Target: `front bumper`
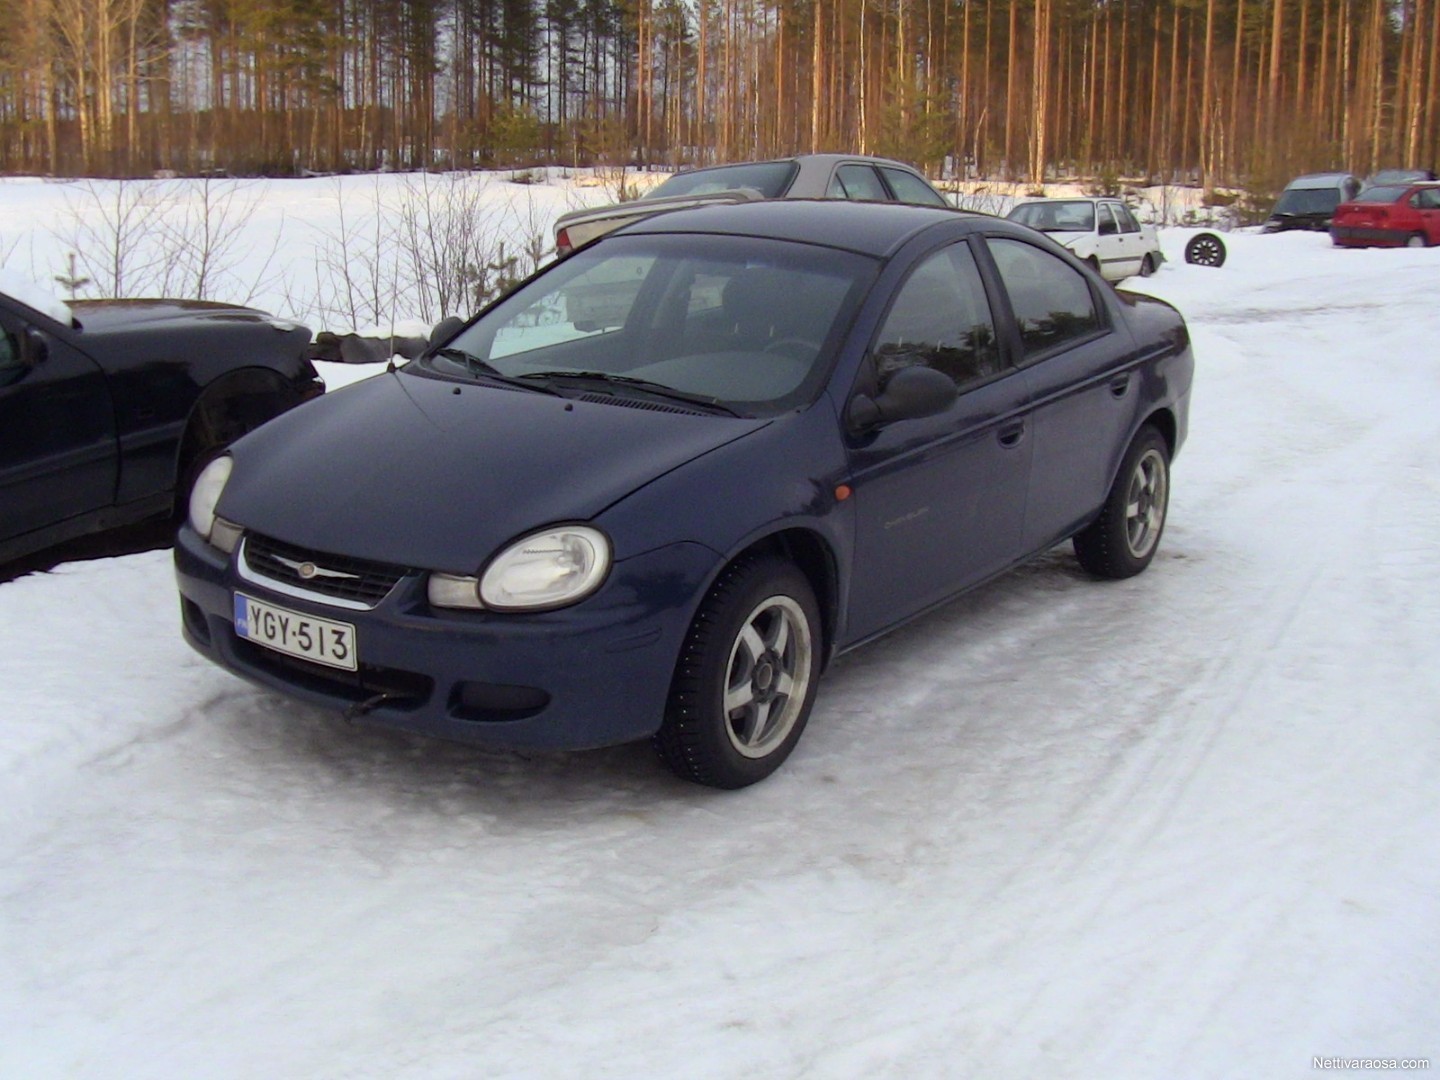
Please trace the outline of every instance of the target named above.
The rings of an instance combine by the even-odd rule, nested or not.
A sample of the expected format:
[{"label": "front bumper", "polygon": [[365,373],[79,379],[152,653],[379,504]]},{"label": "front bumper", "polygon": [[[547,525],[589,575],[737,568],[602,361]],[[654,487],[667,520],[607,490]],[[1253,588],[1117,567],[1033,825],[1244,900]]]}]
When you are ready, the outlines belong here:
[{"label": "front bumper", "polygon": [[[475,744],[513,748],[584,749],[638,740],[658,730],[679,650],[702,591],[718,565],[718,555],[699,544],[676,544],[615,563],[607,583],[593,596],[569,609],[535,614],[436,611],[427,604],[424,574],[410,573],[371,611],[348,610],[274,591],[238,576],[233,559],[207,544],[186,525],[177,538],[174,554],[185,640],[212,661],[257,684],[305,702],[346,712],[358,721]],[[236,636],[233,619],[235,590],[293,611],[355,625],[360,670],[350,673],[291,658]]]}]

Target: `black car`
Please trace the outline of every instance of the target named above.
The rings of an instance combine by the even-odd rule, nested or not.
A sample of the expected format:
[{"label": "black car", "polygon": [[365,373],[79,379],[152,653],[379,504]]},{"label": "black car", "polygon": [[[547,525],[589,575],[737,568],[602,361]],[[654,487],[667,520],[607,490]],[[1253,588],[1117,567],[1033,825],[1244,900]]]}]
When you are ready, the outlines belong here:
[{"label": "black car", "polygon": [[42,311],[0,292],[0,562],[6,562],[79,536],[175,512],[200,468],[237,437],[324,390],[324,384],[305,355],[311,336],[307,328],[246,308],[200,301],[150,300],[55,302]]},{"label": "black car", "polygon": [[753,783],[774,771],[801,737],[822,670],[832,658],[1067,539],[1095,576],[1128,578],[1152,562],[1166,518],[1170,462],[1185,440],[1193,361],[1184,319],[1163,301],[1119,292],[1045,235],[1008,221],[946,209],[830,201],[774,201],[668,212],[616,230],[539,273],[411,364],[346,388],[239,441],[199,477],[175,551],[185,637],[206,656],[258,684],[380,724],[493,746],[586,748],[653,736],[664,761],[685,778],[727,788]]},{"label": "black car", "polygon": [[1329,229],[1334,212],[1341,203],[1354,199],[1362,187],[1361,182],[1352,174],[1336,172],[1303,175],[1292,180],[1281,194],[1262,228],[1263,233],[1271,233],[1298,230],[1325,231]]}]

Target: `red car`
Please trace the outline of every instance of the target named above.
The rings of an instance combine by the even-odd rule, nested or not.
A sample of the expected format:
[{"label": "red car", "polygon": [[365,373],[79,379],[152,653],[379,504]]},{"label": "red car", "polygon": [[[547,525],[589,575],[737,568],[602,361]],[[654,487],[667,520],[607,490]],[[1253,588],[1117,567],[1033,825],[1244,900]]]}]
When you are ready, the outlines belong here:
[{"label": "red car", "polygon": [[1355,247],[1382,246],[1422,247],[1440,244],[1440,183],[1408,183],[1404,184],[1381,184],[1365,189],[1353,200],[1337,206],[1329,231],[1335,245]]}]

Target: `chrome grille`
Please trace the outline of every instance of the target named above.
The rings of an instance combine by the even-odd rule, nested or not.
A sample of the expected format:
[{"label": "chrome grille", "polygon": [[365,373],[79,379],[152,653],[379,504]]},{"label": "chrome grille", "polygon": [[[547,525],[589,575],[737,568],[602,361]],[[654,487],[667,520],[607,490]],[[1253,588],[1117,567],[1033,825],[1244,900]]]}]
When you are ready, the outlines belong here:
[{"label": "chrome grille", "polygon": [[373,607],[388,594],[407,572],[405,567],[310,550],[252,533],[245,537],[244,556],[246,565],[253,574],[307,592]]}]

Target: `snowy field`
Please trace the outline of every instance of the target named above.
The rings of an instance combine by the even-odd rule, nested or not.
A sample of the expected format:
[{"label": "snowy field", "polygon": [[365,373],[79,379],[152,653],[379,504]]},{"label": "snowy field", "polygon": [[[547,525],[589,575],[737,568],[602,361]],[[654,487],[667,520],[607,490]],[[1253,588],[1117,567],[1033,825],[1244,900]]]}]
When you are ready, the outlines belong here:
[{"label": "snowy field", "polygon": [[[1171,261],[1143,287],[1177,304],[1189,319],[1198,356],[1190,439],[1176,463],[1169,526],[1155,565],[1131,582],[1090,582],[1064,547],[836,664],[825,681],[801,746],[774,779],[733,794],[671,780],[643,745],[578,755],[502,755],[367,730],[253,688],[203,661],[183,644],[167,552],[71,564],[0,585],[0,1078],[215,1078],[1271,1078],[1315,1075],[1315,1058],[1440,1058],[1440,250],[1334,251],[1323,235],[1233,236],[1223,270],[1183,264],[1184,229],[1161,234]],[[44,184],[0,184],[9,247],[18,260],[17,218],[39,213]],[[32,242],[35,266],[54,250]]]}]

